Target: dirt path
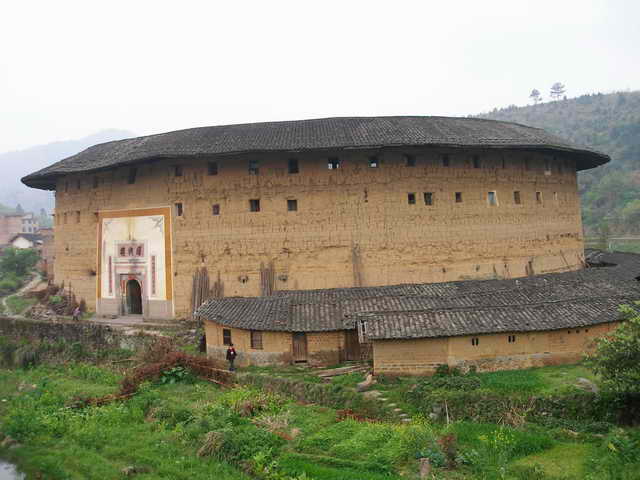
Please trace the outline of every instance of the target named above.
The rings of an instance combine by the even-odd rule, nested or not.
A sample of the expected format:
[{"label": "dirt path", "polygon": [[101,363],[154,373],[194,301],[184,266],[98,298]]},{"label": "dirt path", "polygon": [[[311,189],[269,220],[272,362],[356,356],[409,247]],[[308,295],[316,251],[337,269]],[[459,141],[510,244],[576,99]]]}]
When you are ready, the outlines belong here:
[{"label": "dirt path", "polygon": [[15,293],[1,298],[1,303],[2,301],[4,315],[10,317],[18,317],[22,315],[14,315],[10,313],[10,310],[6,302],[9,297],[14,296],[22,296],[26,293],[32,290],[37,286],[43,281],[41,276],[39,272],[35,272],[31,280]]}]

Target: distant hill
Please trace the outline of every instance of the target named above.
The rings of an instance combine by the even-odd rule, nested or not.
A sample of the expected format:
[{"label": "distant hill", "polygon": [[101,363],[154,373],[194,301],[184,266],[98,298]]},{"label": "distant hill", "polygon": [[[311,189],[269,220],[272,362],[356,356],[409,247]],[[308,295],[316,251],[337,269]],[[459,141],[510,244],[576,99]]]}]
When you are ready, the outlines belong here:
[{"label": "distant hill", "polygon": [[585,95],[576,98],[522,107],[513,106],[478,115],[483,118],[510,121],[543,128],[577,143],[593,147],[610,155],[613,160],[605,166],[579,174],[579,182],[583,208],[583,220],[587,234],[593,235],[605,232],[620,234],[629,233],[640,233],[640,91]]},{"label": "distant hill", "polygon": [[78,140],[62,141],[34,147],[23,150],[4,153],[0,153],[0,169],[3,173],[0,177],[0,204],[13,209],[19,204],[27,211],[39,212],[43,208],[50,213],[54,206],[53,193],[29,188],[20,182],[20,178],[26,175],[79,152],[95,144],[136,136],[131,132],[123,130],[108,129]]}]

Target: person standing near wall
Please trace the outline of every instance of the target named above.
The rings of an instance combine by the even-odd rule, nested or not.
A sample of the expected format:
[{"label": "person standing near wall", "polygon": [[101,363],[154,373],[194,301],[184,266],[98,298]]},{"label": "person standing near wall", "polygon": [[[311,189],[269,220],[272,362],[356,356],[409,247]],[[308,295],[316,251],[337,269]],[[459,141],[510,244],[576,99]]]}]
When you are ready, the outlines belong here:
[{"label": "person standing near wall", "polygon": [[235,371],[234,361],[237,356],[237,353],[234,347],[233,343],[231,343],[228,348],[226,354],[226,358],[229,363],[229,371]]}]

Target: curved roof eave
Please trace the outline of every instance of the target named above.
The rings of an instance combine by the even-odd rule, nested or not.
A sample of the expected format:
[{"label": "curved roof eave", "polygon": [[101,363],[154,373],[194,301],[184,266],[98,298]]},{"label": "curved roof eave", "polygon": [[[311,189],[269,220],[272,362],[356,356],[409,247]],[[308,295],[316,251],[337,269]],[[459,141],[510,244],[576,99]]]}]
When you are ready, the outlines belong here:
[{"label": "curved roof eave", "polygon": [[34,188],[55,189],[56,179],[67,174],[95,172],[152,160],[168,158],[233,156],[245,154],[391,148],[434,147],[500,149],[522,149],[564,152],[576,158],[578,170],[593,168],[609,161],[610,156],[592,149],[574,145],[561,138],[539,129],[513,123],[473,118],[439,117],[340,117],[324,119],[232,125],[196,128],[98,144],[22,178],[22,183]]}]

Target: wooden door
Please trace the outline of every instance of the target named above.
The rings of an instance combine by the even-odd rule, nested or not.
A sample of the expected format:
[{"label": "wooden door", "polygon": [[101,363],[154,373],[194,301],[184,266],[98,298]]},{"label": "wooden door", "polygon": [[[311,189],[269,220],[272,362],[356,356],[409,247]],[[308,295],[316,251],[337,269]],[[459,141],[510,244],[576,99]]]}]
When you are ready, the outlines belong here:
[{"label": "wooden door", "polygon": [[293,362],[307,362],[307,338],[305,333],[293,333]]},{"label": "wooden door", "polygon": [[346,330],[345,333],[345,360],[350,361],[361,361],[361,355],[359,339],[357,330]]}]

